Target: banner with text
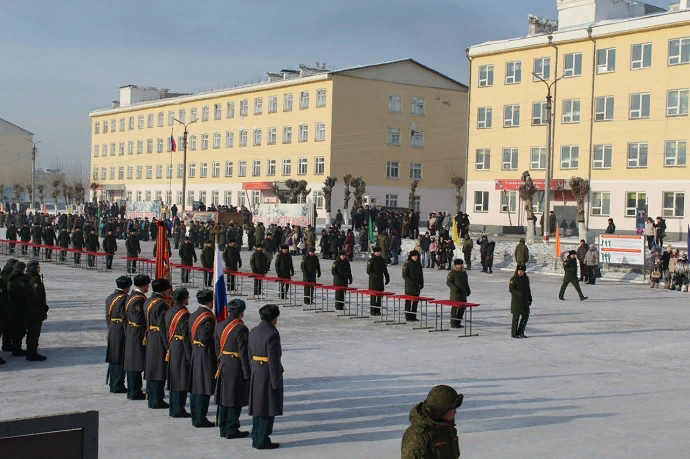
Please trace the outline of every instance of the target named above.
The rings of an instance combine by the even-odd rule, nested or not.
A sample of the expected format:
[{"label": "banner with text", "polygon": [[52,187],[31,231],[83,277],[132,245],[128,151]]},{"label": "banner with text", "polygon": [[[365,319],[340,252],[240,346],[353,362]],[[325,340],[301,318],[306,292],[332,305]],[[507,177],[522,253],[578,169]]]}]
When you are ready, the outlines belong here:
[{"label": "banner with text", "polygon": [[645,240],[643,235],[627,235],[599,234],[599,248],[600,262],[607,263],[636,265],[643,266],[645,263]]},{"label": "banner with text", "polygon": [[159,218],[161,205],[161,201],[127,201],[125,218],[130,219],[138,218],[142,219],[147,218],[151,219],[155,218]]},{"label": "banner with text", "polygon": [[280,203],[276,204],[259,204],[256,208],[256,212],[253,216],[253,223],[263,222],[265,226],[272,224],[283,226],[287,224],[292,225],[296,225],[305,227],[309,224],[313,224],[313,213],[309,211],[311,205],[307,204],[285,204]]}]

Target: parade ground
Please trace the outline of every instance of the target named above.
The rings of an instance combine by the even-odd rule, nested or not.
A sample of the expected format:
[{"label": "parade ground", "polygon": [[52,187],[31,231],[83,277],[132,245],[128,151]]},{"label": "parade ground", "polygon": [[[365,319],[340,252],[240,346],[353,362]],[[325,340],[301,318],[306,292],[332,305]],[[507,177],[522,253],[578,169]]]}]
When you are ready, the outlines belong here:
[{"label": "parade ground", "polygon": [[[115,278],[125,272],[121,259],[112,272],[105,273],[41,263],[50,307],[41,337],[39,352],[49,358],[44,362],[31,362],[2,353],[8,364],[0,367],[2,394],[1,420],[91,410],[99,410],[99,457],[176,458],[272,457],[279,458],[400,458],[400,444],[410,411],[436,384],[449,384],[465,395],[456,419],[462,458],[627,458],[636,457],[681,458],[690,455],[688,381],[690,377],[690,295],[636,284],[599,282],[596,286],[582,285],[589,300],[581,303],[570,286],[565,301],[558,301],[559,277],[536,275],[530,277],[534,301],[525,339],[510,338],[509,272],[496,270],[492,276],[473,269],[469,274],[472,296],[468,299],[482,305],[473,312],[476,337],[458,338],[459,330],[434,333],[404,325],[375,324],[373,319],[338,318],[334,313],[318,313],[283,307],[278,326],[282,338],[285,385],[285,415],[277,418],[272,440],[282,445],[272,452],[253,450],[249,439],[228,440],[220,438],[218,428],[196,429],[188,419],[171,419],[167,410],[148,410],[145,401],[128,401],[124,394],[110,394],[106,385],[106,331],[104,299],[115,287]],[[425,270],[424,296],[447,299],[446,271]],[[355,287],[367,287],[366,264],[359,260],[352,264]],[[389,266],[391,281],[386,290],[402,294],[401,265]],[[258,308],[266,302],[248,300],[245,321],[250,329],[258,323]],[[331,260],[321,260],[322,283],[331,283]],[[243,431],[252,428],[245,408],[241,418]],[[143,242],[142,255],[152,255],[152,242]],[[250,252],[242,251],[244,270],[248,270]],[[295,258],[296,278],[300,279],[299,258]],[[197,307],[193,290],[190,311]],[[208,419],[215,419],[213,400]],[[120,255],[124,255],[124,241],[119,241]],[[175,270],[174,285],[179,286],[179,274]]]}]

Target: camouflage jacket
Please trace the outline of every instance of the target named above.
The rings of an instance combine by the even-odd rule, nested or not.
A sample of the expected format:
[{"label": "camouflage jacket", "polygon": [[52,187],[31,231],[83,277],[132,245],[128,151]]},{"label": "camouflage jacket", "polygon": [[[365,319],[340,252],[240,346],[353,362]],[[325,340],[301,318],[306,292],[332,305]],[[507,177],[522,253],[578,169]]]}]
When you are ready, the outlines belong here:
[{"label": "camouflage jacket", "polygon": [[457,432],[454,425],[443,421],[437,422],[428,417],[422,408],[424,404],[420,403],[413,408],[409,417],[411,425],[405,432],[402,440],[401,453],[401,459],[456,459],[460,457],[460,451]]}]

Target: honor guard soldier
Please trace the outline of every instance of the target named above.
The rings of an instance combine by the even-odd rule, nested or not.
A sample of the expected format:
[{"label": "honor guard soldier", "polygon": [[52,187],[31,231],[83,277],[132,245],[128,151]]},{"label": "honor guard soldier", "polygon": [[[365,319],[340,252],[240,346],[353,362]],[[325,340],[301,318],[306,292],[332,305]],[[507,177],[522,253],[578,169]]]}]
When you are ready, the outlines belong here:
[{"label": "honor guard soldier", "polygon": [[559,294],[559,299],[564,301],[564,293],[569,283],[572,283],[580,298],[580,302],[585,300],[589,297],[584,296],[581,290],[577,274],[578,262],[576,250],[570,250],[568,255],[563,264],[563,267],[565,272],[561,288]]},{"label": "honor guard soldier", "polygon": [[[263,251],[263,243],[257,243],[255,251],[252,254],[250,258],[250,265],[252,273],[263,276],[268,272],[268,259],[266,255]],[[254,296],[259,296],[262,292],[262,281],[255,278],[254,281]]]},{"label": "honor guard soldier", "polygon": [[511,334],[512,338],[527,338],[524,334],[525,329],[529,316],[532,299],[530,284],[529,279],[525,272],[526,269],[524,265],[517,265],[517,273],[511,279],[509,285],[509,291],[511,294],[511,312],[513,316],[512,323]]},{"label": "honor guard soldier", "polygon": [[125,329],[125,354],[123,368],[126,372],[127,384],[127,398],[131,400],[144,400],[146,396],[142,391],[142,372],[144,371],[146,355],[145,351],[144,338],[146,327],[146,319],[144,305],[151,280],[149,276],[144,274],[139,274],[132,279],[135,289],[129,296],[125,305],[125,315],[127,322]]},{"label": "honor guard soldier", "polygon": [[274,304],[269,304],[262,307],[259,311],[261,323],[250,331],[248,339],[249,354],[252,367],[250,383],[249,407],[248,411],[250,416],[253,416],[253,426],[251,434],[253,447],[257,449],[274,449],[279,447],[278,443],[272,443],[269,437],[272,433],[275,416],[281,416],[283,412],[283,368],[281,362],[282,349],[279,332],[276,327],[280,313],[279,307]]},{"label": "honor guard soldier", "polygon": [[184,408],[186,404],[187,396],[189,389],[189,381],[192,346],[189,334],[189,325],[188,321],[190,314],[187,308],[189,301],[189,291],[185,288],[178,288],[172,292],[173,307],[165,313],[165,326],[167,331],[168,345],[168,352],[167,356],[168,366],[169,408],[169,416],[176,418],[187,418],[192,416]]},{"label": "honor guard soldier", "polygon": [[[419,251],[413,250],[409,253],[408,260],[403,264],[402,276],[405,282],[405,295],[414,296],[419,296],[424,286],[423,269],[420,261],[419,260]],[[405,300],[406,321],[418,321],[417,314],[416,315],[417,309],[418,301]]]},{"label": "honor guard soldier", "polygon": [[[303,259],[301,265],[301,269],[303,273],[303,281],[312,283],[316,283],[318,277],[320,279],[321,274],[319,258],[315,254],[315,247],[308,247],[308,254]],[[304,304],[312,304],[314,301],[314,287],[304,286]]]},{"label": "honor guard soldier", "polygon": [[[456,259],[453,264],[453,270],[448,273],[446,284],[450,290],[450,300],[462,302],[466,302],[468,297],[471,293],[468,280],[468,275],[464,268],[464,263],[462,259]],[[461,324],[466,308],[451,308],[451,317],[450,322],[452,328],[462,328]]]},{"label": "honor guard soldier", "polygon": [[157,279],[152,282],[151,287],[153,293],[144,305],[147,326],[144,339],[146,350],[146,358],[144,376],[146,380],[146,391],[149,408],[156,409],[170,408],[164,400],[165,384],[168,373],[166,358],[168,347],[167,329],[165,327],[165,316],[169,308],[168,300],[171,294],[171,283],[166,279]]},{"label": "honor guard soldier", "polygon": [[[350,264],[346,251],[340,251],[338,259],[334,261],[332,266],[333,284],[338,286],[346,287],[353,282]],[[345,291],[335,291],[335,310],[344,310],[344,305]]]},{"label": "honor guard soldier", "polygon": [[[230,239],[229,243],[226,247],[223,254],[223,258],[225,265],[229,272],[237,272],[242,266],[242,262],[239,247],[238,249],[236,239]],[[235,284],[236,280],[234,275],[228,275],[228,291],[232,292],[235,291]]]},{"label": "honor guard soldier", "polygon": [[215,393],[215,377],[217,366],[217,359],[214,341],[215,317],[212,310],[213,304],[213,292],[207,288],[197,293],[197,300],[200,307],[189,317],[190,335],[193,344],[190,369],[190,382],[192,423],[194,427],[211,427],[215,425],[206,418],[211,395]]},{"label": "honor guard soldier", "polygon": [[[56,241],[56,234],[54,229],[52,223],[48,223],[47,228],[43,232],[43,240],[46,245],[51,247],[55,245]],[[45,251],[46,260],[52,260],[52,248],[46,248]]]},{"label": "honor guard soldier", "polygon": [[234,299],[228,305],[228,319],[221,322],[216,326],[214,336],[218,358],[218,365],[215,398],[218,409],[218,417],[221,437],[230,439],[247,437],[249,432],[239,430],[240,426],[239,418],[242,408],[248,405],[249,395],[250,365],[248,353],[248,329],[244,324],[243,319],[246,306],[244,300]]},{"label": "honor guard soldier", "polygon": [[105,237],[103,241],[103,249],[106,254],[106,270],[112,270],[113,259],[114,255],[117,250],[117,240],[113,233],[112,229],[108,229],[107,235]]},{"label": "honor guard soldier", "polygon": [[26,334],[27,329],[26,318],[27,303],[29,296],[29,282],[27,274],[25,272],[26,266],[25,262],[17,261],[13,266],[7,281],[7,291],[10,299],[11,309],[11,318],[9,326],[11,341],[11,346],[12,355],[16,357],[27,357],[27,351],[22,350],[22,342]]},{"label": "honor guard soldier", "polygon": [[125,306],[130,289],[132,285],[132,279],[127,276],[121,276],[116,279],[116,288],[114,292],[106,298],[105,302],[106,314],[106,321],[108,328],[107,342],[106,361],[109,365],[106,380],[109,381],[111,393],[126,393],[125,380],[125,374],[122,367],[124,361],[125,345]]},{"label": "honor guard soldier", "polygon": [[27,355],[26,359],[30,361],[43,361],[47,358],[37,353],[42,324],[47,318],[47,314],[49,307],[47,306],[45,289],[40,272],[40,263],[36,260],[32,260],[27,264],[26,273],[28,280],[28,291],[29,295],[26,312],[26,322],[27,334],[26,338],[27,350]]},{"label": "honor guard soldier", "polygon": [[[379,291],[384,292],[385,286],[389,284],[390,280],[385,260],[381,256],[382,248],[377,246],[372,249],[373,254],[367,264],[367,273],[369,276],[369,282],[368,286],[369,290]],[[370,296],[370,312],[372,316],[380,316],[381,314],[382,296]]]},{"label": "honor guard soldier", "polygon": [[[276,258],[275,265],[276,274],[278,278],[290,280],[294,273],[294,268],[288,245],[283,245],[280,252]],[[280,282],[280,299],[284,299],[287,297],[289,289],[289,284]]]}]

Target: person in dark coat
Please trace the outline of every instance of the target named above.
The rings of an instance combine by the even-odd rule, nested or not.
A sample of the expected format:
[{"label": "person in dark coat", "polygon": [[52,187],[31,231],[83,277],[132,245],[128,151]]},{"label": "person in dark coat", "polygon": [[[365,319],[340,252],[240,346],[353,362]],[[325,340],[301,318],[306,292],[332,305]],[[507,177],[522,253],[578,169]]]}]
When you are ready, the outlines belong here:
[{"label": "person in dark coat", "polygon": [[[386,263],[381,255],[382,251],[381,247],[376,246],[372,250],[373,253],[367,264],[367,273],[369,277],[369,282],[368,286],[369,290],[384,291],[385,285],[389,285],[390,279],[387,269]],[[380,316],[382,311],[381,312],[382,296],[370,296],[370,314],[373,316]]]},{"label": "person in dark coat", "polygon": [[[47,227],[43,232],[43,240],[46,246],[54,246],[56,242],[56,234],[54,229],[52,223],[48,223]],[[52,249],[48,248],[44,250],[47,261],[52,259]]]},{"label": "person in dark coat", "polygon": [[[63,227],[60,231],[58,238],[58,242],[59,246],[63,249],[67,249],[72,241],[69,233],[66,228]],[[66,250],[62,250],[60,253],[60,260],[63,264],[66,260]],[[11,245],[11,253],[13,253],[13,249]]]},{"label": "person in dark coat", "polygon": [[127,322],[125,329],[125,352],[123,368],[126,372],[127,384],[127,398],[131,400],[144,400],[146,396],[142,391],[143,384],[142,379],[145,363],[145,346],[143,342],[146,326],[146,319],[144,305],[151,280],[149,276],[144,274],[139,274],[132,279],[135,288],[128,298],[125,304],[125,315]]},{"label": "person in dark coat", "polygon": [[562,285],[559,294],[559,299],[564,301],[564,293],[569,283],[572,283],[580,298],[580,302],[588,299],[583,294],[580,287],[577,274],[578,265],[577,254],[576,250],[571,250],[563,263],[563,267],[565,272]]},{"label": "person in dark coat", "polygon": [[[141,252],[140,243],[137,234],[136,230],[132,230],[125,243],[126,250],[128,258],[134,258],[138,257]],[[136,273],[137,265],[136,260],[128,260],[128,272],[132,273]]]},{"label": "person in dark coat", "polygon": [[[468,297],[471,293],[467,273],[464,268],[464,264],[462,259],[456,259],[453,263],[453,270],[448,274],[446,284],[450,290],[450,300],[455,301],[466,302]],[[462,328],[462,321],[466,308],[451,308],[451,316],[450,323],[452,328]]]},{"label": "person in dark coat", "polygon": [[40,247],[38,247],[42,242],[42,235],[43,231],[40,225],[34,225],[31,231],[31,242],[36,245],[33,248],[33,256],[38,257],[40,253]]},{"label": "person in dark coat", "polygon": [[482,272],[488,272],[487,262],[487,258],[489,245],[488,236],[484,235],[480,238],[476,242],[480,249],[480,256],[482,267]]},{"label": "person in dark coat", "polygon": [[109,229],[103,241],[103,249],[106,254],[106,269],[112,269],[113,259],[114,255],[117,250],[117,240],[113,233],[112,229]]},{"label": "person in dark coat", "polygon": [[[88,252],[97,252],[100,248],[100,244],[98,236],[96,232],[96,229],[92,229],[90,233],[86,236],[85,247]],[[87,254],[87,267],[94,267],[95,259],[95,255]]]},{"label": "person in dark coat", "polygon": [[36,260],[32,260],[27,264],[26,273],[28,280],[28,295],[27,308],[25,314],[27,333],[26,337],[27,351],[26,359],[29,361],[44,361],[47,357],[38,354],[39,339],[43,322],[47,319],[48,308],[45,289],[40,272],[40,263]]},{"label": "person in dark coat", "polygon": [[81,228],[76,227],[71,237],[72,245],[73,248],[79,251],[74,253],[74,264],[80,264],[81,252],[84,247],[84,237]]},{"label": "person in dark coat", "polygon": [[218,360],[218,365],[215,397],[215,401],[218,406],[218,421],[221,437],[230,439],[248,437],[249,432],[239,430],[240,426],[239,418],[243,407],[248,405],[249,398],[250,364],[248,349],[248,329],[242,320],[246,306],[244,300],[234,299],[228,305],[228,318],[217,325],[215,329],[214,338]]},{"label": "person in dark coat", "polygon": [[[4,267],[0,275],[0,333],[2,336],[2,351],[7,352],[12,352],[12,324],[10,320],[12,312],[12,303],[9,296],[8,285],[8,279],[13,270],[14,266],[19,260],[10,257],[6,262]],[[0,358],[0,365],[5,363],[4,359]]]},{"label": "person in dark coat", "polygon": [[251,434],[252,446],[257,449],[274,449],[279,447],[279,443],[273,443],[269,437],[272,433],[275,416],[283,415],[283,368],[281,363],[282,349],[280,335],[276,327],[280,313],[279,307],[274,304],[267,304],[259,310],[261,323],[250,331],[248,338],[248,351],[251,364],[251,374],[249,394],[249,405],[248,414],[253,417],[253,426]]},{"label": "person in dark coat", "polygon": [[[18,230],[14,221],[13,221],[6,231],[6,236],[8,240],[12,241],[16,241],[17,239],[18,234]],[[15,244],[10,242],[9,247],[9,254],[14,254],[15,252]]]},{"label": "person in dark coat", "polygon": [[525,272],[526,269],[524,265],[518,265],[516,274],[511,279],[509,283],[509,291],[511,294],[511,312],[513,316],[512,321],[511,334],[512,338],[527,338],[524,334],[525,329],[529,316],[532,299],[530,284],[529,279]]},{"label": "person in dark coat", "polygon": [[[333,285],[346,287],[353,282],[350,263],[348,259],[346,251],[341,251],[337,260],[334,261],[332,265]],[[344,310],[345,292],[343,291],[335,291],[335,310]]]},{"label": "person in dark coat", "polygon": [[108,329],[107,340],[106,361],[109,365],[106,379],[109,380],[111,393],[126,393],[125,380],[125,373],[122,368],[124,360],[125,346],[125,305],[132,283],[132,279],[127,276],[121,276],[116,279],[116,288],[114,292],[105,299],[106,322]]},{"label": "person in dark coat", "polygon": [[[320,263],[319,259],[315,254],[315,247],[311,246],[307,250],[307,255],[304,256],[301,264],[301,268],[303,275],[303,282],[316,283],[318,278],[321,276]],[[304,304],[313,304],[314,300],[314,287],[304,286]]]},{"label": "person in dark coat", "polygon": [[[276,274],[278,278],[290,280],[294,273],[294,268],[292,258],[289,252],[289,245],[283,245],[280,252],[276,258],[275,265]],[[280,282],[280,299],[284,299],[288,296],[289,288],[289,284]]]},{"label": "person in dark coat", "polygon": [[13,265],[12,270],[7,279],[7,291],[9,296],[11,308],[11,315],[9,323],[9,332],[11,336],[10,349],[14,357],[26,357],[28,352],[22,349],[22,342],[26,334],[26,311],[28,307],[29,289],[29,279],[25,272],[26,266],[25,262],[18,261]]},{"label": "person in dark coat", "polygon": [[[404,263],[402,271],[402,276],[405,282],[405,295],[415,296],[419,296],[424,286],[423,269],[419,257],[419,252],[413,249],[408,256],[408,260]],[[418,322],[417,313],[417,309],[418,301],[405,300],[406,321]]]},{"label": "person in dark coat", "polygon": [[492,269],[493,265],[494,257],[495,245],[495,241],[491,240],[488,244],[487,246],[486,261],[486,266],[489,274],[493,273]]},{"label": "person in dark coat", "polygon": [[587,271],[586,266],[584,262],[585,257],[589,249],[589,247],[585,240],[581,240],[579,245],[576,251],[577,255],[577,259],[579,266],[580,270],[579,281],[582,282],[588,282],[589,278],[587,275]]},{"label": "person in dark coat", "polygon": [[[197,261],[197,257],[195,249],[190,237],[186,236],[183,243],[179,249],[179,255],[181,259],[181,264],[191,266]],[[181,269],[181,283],[189,283],[190,269]]]},{"label": "person in dark coat", "polygon": [[199,307],[189,318],[190,336],[193,346],[190,367],[189,385],[191,396],[190,404],[193,426],[199,428],[213,427],[215,425],[206,418],[211,397],[215,391],[215,376],[217,368],[217,359],[214,342],[215,318],[213,311],[213,292],[207,288],[196,293]]},{"label": "person in dark coat", "polygon": [[[268,272],[268,259],[263,251],[263,243],[257,243],[256,247],[254,252],[250,258],[250,265],[252,273],[263,276]],[[255,278],[254,281],[254,296],[258,296],[262,294],[262,281]]]},{"label": "person in dark coat", "polygon": [[[237,239],[231,238],[223,253],[223,258],[226,268],[230,272],[237,272],[242,267],[242,263],[240,251],[237,245]],[[227,286],[229,292],[235,292],[236,276],[228,275]]]},{"label": "person in dark coat", "polygon": [[168,373],[166,358],[168,349],[168,338],[165,323],[165,316],[170,307],[168,301],[172,291],[170,282],[166,279],[157,279],[152,282],[151,287],[153,293],[144,305],[146,316],[147,327],[145,335],[146,358],[144,376],[146,380],[146,391],[149,409],[160,409],[169,408],[169,404],[164,401],[165,384]]},{"label": "person in dark coat", "polygon": [[174,290],[172,294],[173,306],[165,313],[165,327],[167,331],[168,345],[168,352],[167,356],[168,364],[169,417],[178,418],[188,418],[192,415],[187,412],[185,408],[189,386],[190,366],[192,346],[189,334],[189,325],[188,321],[190,314],[187,308],[189,301],[189,293],[187,289],[182,287]]},{"label": "person in dark coat", "polygon": [[[208,239],[204,244],[201,254],[201,262],[203,268],[212,269],[214,266],[215,248],[213,242]],[[213,287],[213,271],[204,271],[204,287]]]}]

